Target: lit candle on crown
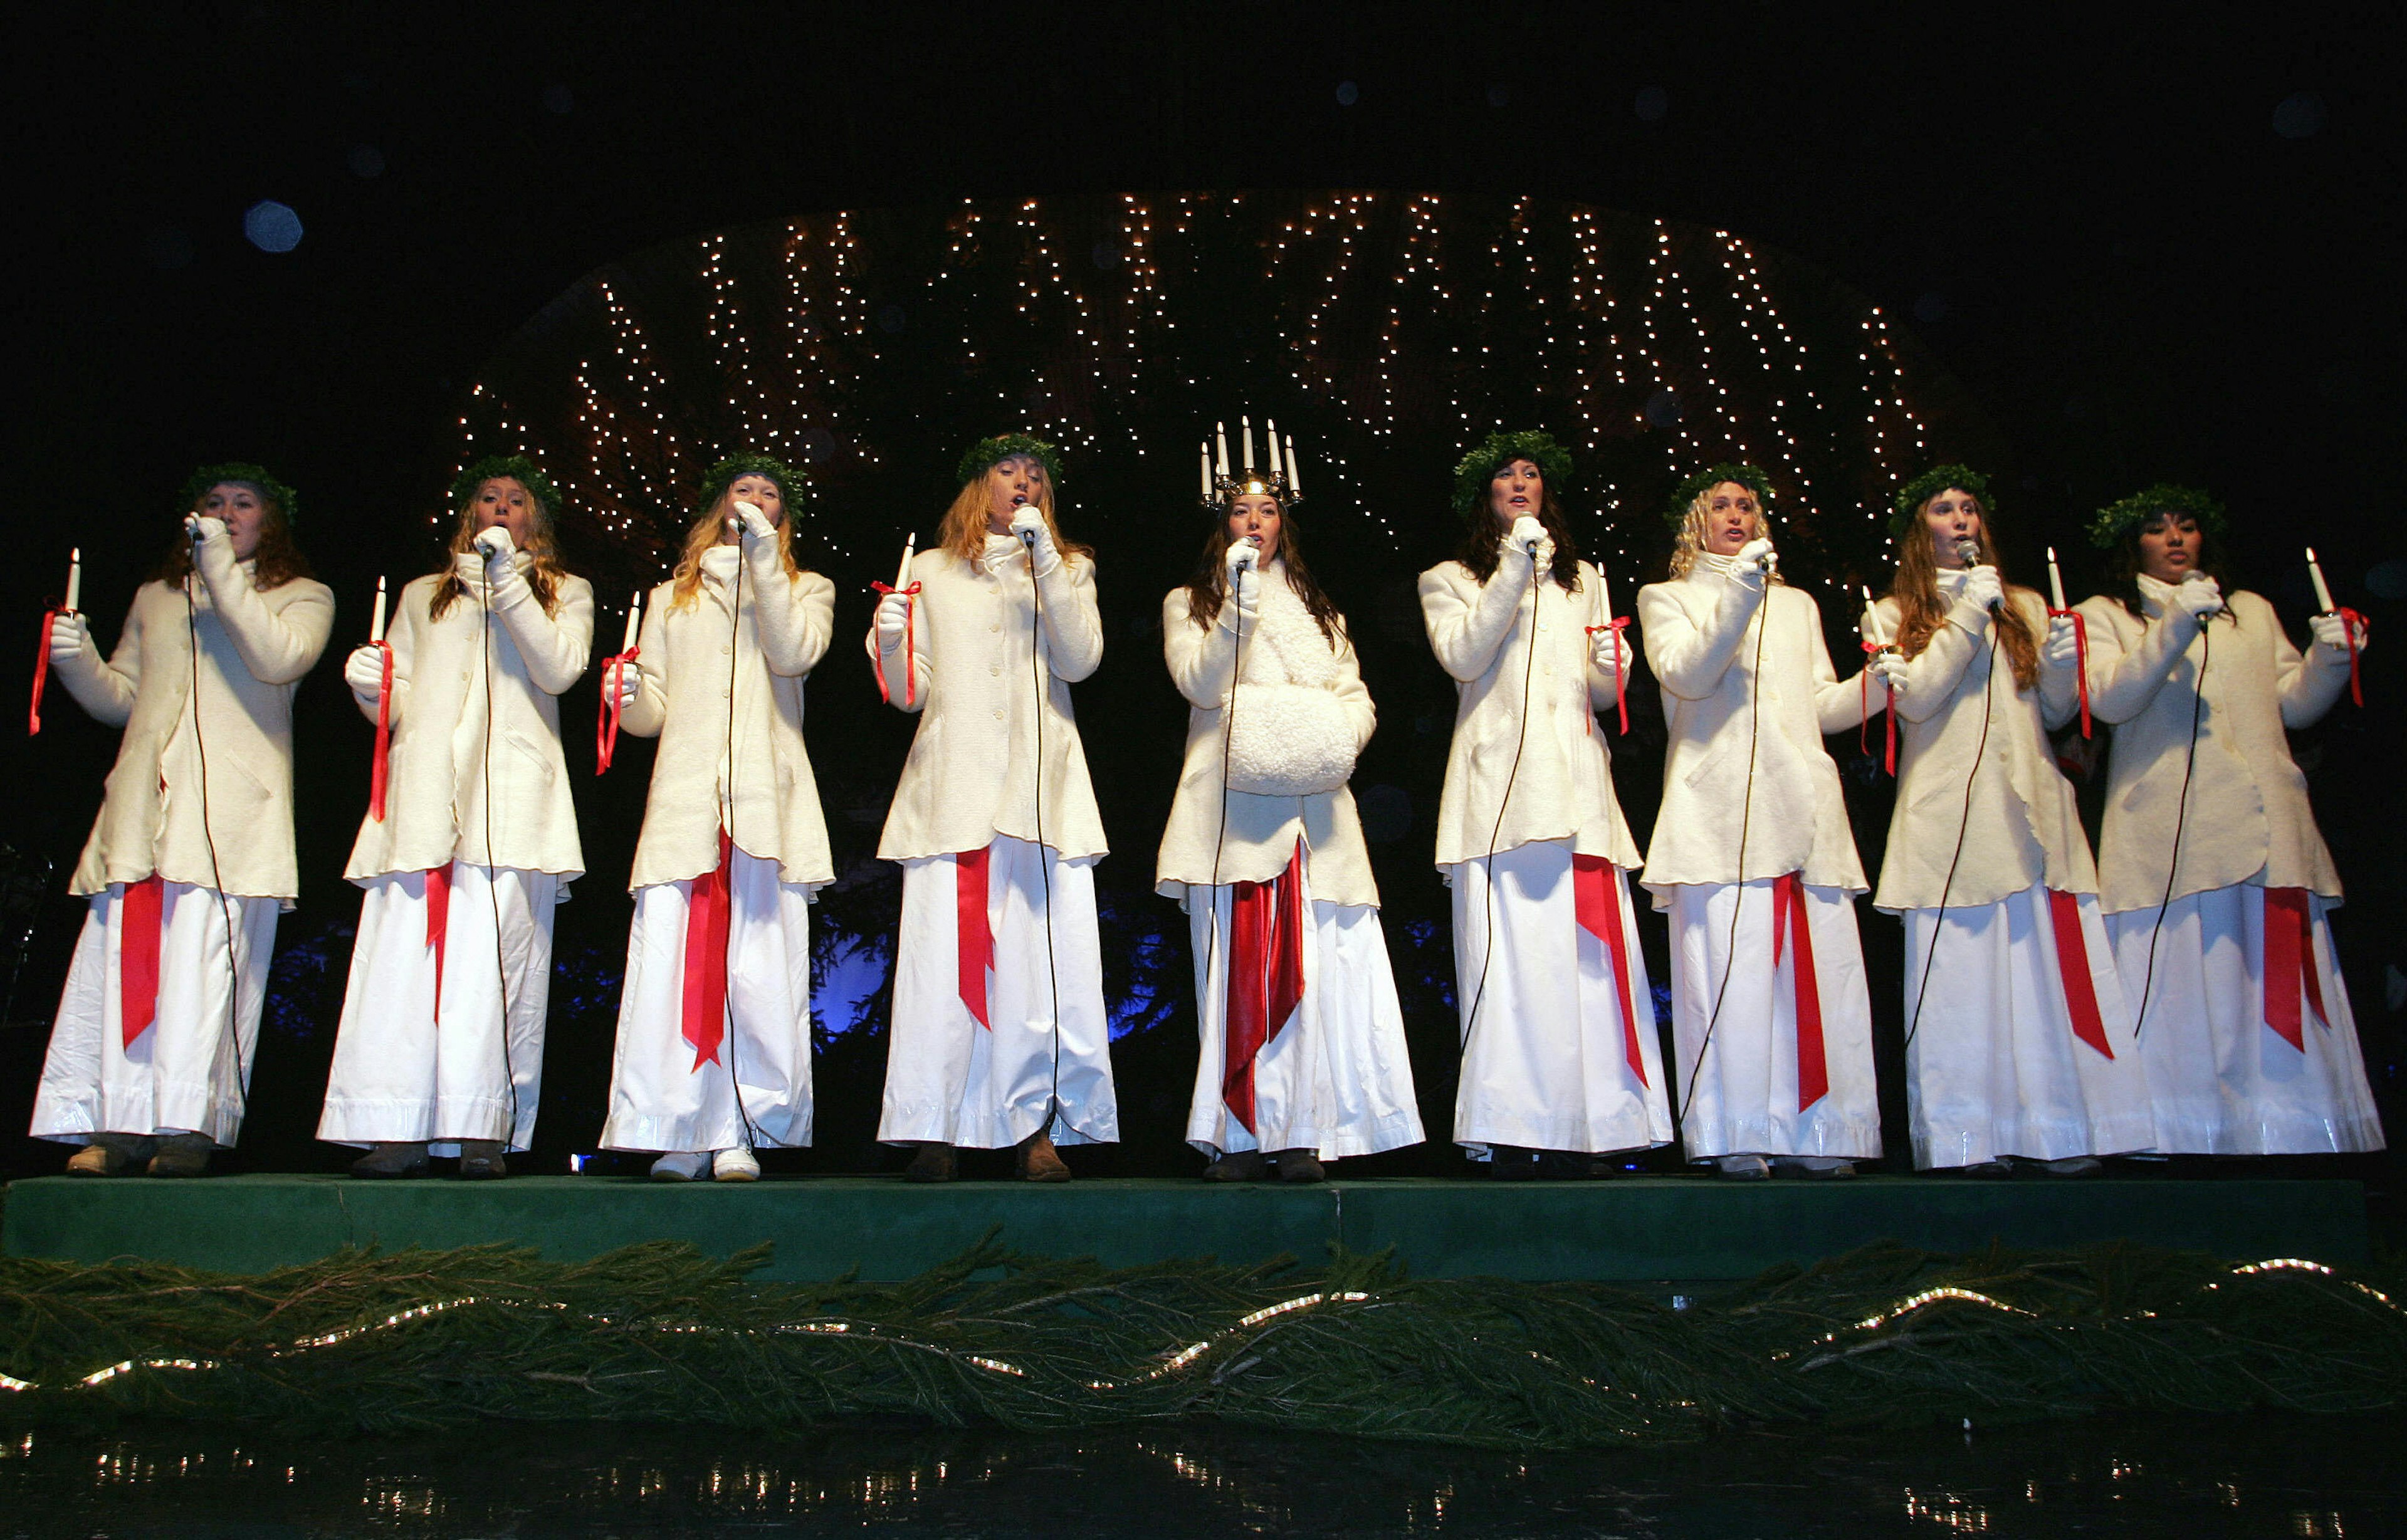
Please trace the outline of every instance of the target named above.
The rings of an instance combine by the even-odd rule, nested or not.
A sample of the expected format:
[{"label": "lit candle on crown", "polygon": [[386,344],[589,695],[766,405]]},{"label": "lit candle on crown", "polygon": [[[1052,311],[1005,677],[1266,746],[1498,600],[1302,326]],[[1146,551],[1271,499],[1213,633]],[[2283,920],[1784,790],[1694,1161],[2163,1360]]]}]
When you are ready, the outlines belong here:
[{"label": "lit candle on crown", "polygon": [[2313,548],[2305,548],[2305,554],[2311,578],[2319,606],[2318,614],[2334,614],[2338,607],[2333,600]]},{"label": "lit candle on crown", "polygon": [[1207,503],[1212,500],[1214,492],[1212,463],[1209,442],[1199,445],[1201,461],[1201,498]]},{"label": "lit candle on crown", "polygon": [[2059,612],[2068,608],[2056,552],[2053,547],[2048,547],[2046,552],[2047,566],[2053,607]]},{"label": "lit candle on crown", "polygon": [[1242,469],[1250,474],[1255,464],[1249,416],[1241,415],[1241,432]]},{"label": "lit candle on crown", "polygon": [[1224,424],[1216,421],[1215,429],[1215,438],[1217,449],[1217,466],[1218,477],[1225,478],[1230,475],[1230,467]]},{"label": "lit candle on crown", "polygon": [[1280,449],[1275,421],[1266,419],[1265,431],[1267,467],[1269,476],[1275,480],[1280,478],[1281,465]]},{"label": "lit candle on crown", "polygon": [[1286,440],[1285,466],[1287,475],[1288,489],[1291,497],[1300,497],[1300,478],[1291,434]]},{"label": "lit candle on crown", "polygon": [[64,608],[67,613],[78,613],[80,587],[80,567],[79,548],[72,548],[69,571],[65,589]]},{"label": "lit candle on crown", "polygon": [[369,641],[372,645],[384,642],[386,633],[388,607],[388,598],[386,579],[381,574],[377,580],[372,613]]}]

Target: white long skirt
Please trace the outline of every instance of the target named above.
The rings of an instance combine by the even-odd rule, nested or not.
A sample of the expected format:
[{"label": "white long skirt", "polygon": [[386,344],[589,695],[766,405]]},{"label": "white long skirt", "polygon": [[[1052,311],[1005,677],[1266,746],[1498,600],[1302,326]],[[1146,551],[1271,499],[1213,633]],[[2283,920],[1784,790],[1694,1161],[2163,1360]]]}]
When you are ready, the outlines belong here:
[{"label": "white long skirt", "polygon": [[1249,1131],[1224,1096],[1232,885],[1189,887],[1188,900],[1200,1015],[1200,1056],[1187,1132],[1188,1143],[1214,1158],[1232,1151],[1307,1149],[1325,1161],[1419,1144],[1425,1135],[1417,1110],[1400,1004],[1376,906],[1314,902],[1309,895],[1308,859],[1296,869],[1304,880],[1303,994],[1293,1012],[1254,1056],[1254,1128]]},{"label": "white long skirt", "polygon": [[999,834],[989,848],[988,919],[994,948],[987,992],[990,1025],[980,1023],[961,996],[956,858],[950,853],[906,862],[879,1140],[896,1144],[945,1143],[965,1148],[1006,1148],[1043,1131],[1058,1145],[1118,1141],[1117,1102],[1110,1063],[1090,857],[1064,861],[1049,848]]},{"label": "white long skirt", "polygon": [[2154,906],[2105,917],[2122,977],[2136,994],[2145,981],[2148,998],[2139,1023],[2141,1055],[2154,1101],[2160,1149],[2168,1153],[2272,1154],[2364,1151],[2385,1148],[2384,1135],[2362,1061],[2346,989],[2330,940],[2327,901],[2310,894],[2312,956],[2328,1020],[2302,1005],[2301,1046],[2295,1048],[2265,1020],[2265,889],[2243,883],[2178,899],[2164,908],[2161,927]]},{"label": "white long skirt", "polygon": [[427,873],[410,872],[373,878],[366,884],[319,1138],[341,1144],[429,1143],[434,1154],[455,1154],[460,1140],[505,1141],[513,1151],[530,1144],[537,1115],[558,877],[552,874],[452,863],[440,973],[440,1020],[437,1017],[437,951],[427,941]]},{"label": "white long skirt", "polygon": [[1793,945],[1781,945],[1775,965],[1775,881],[1763,878],[1738,885],[1685,884],[1674,889],[1670,920],[1676,1068],[1688,1081],[1681,1128],[1686,1155],[1699,1161],[1737,1153],[1870,1160],[1882,1148],[1869,1001],[1854,902],[1843,888],[1802,886],[1821,1027],[1822,1094],[1801,1110],[1801,1062],[1797,962]]},{"label": "white long skirt", "polygon": [[[1651,998],[1625,871],[1614,869],[1630,984],[1629,999],[1620,998],[1608,948],[1578,923],[1571,843],[1540,840],[1495,855],[1491,888],[1488,857],[1460,863],[1449,869],[1463,1048],[1452,1136],[1475,1160],[1488,1160],[1496,1144],[1545,1150],[1599,1153],[1662,1146],[1674,1137]],[[1639,1070],[1628,1062],[1634,1036]],[[1491,919],[1497,944],[1490,957]]]},{"label": "white long skirt", "polygon": [[710,1151],[736,1148],[799,1148],[810,1144],[812,1111],[809,935],[811,889],[779,880],[779,863],[735,850],[730,856],[726,987],[716,1054],[706,1060],[684,1035],[687,929],[692,881],[662,882],[637,891],[616,1042],[609,1114],[599,1143],[605,1148],[652,1151]]},{"label": "white long skirt", "polygon": [[[2145,1077],[2132,1035],[2132,1023],[2094,894],[2078,895],[2077,908],[2097,1008],[2111,1058],[2077,1038],[2059,965],[2048,890],[2034,886],[1990,905],[1903,910],[1910,1128],[1916,1165],[1924,1168],[1977,1165],[2006,1156],[2050,1160],[2149,1150],[2158,1147]],[[1936,972],[1915,1022],[1916,1005],[1926,965]]]},{"label": "white long skirt", "polygon": [[[91,896],[52,1030],[29,1130],[35,1136],[81,1146],[95,1133],[205,1134],[221,1148],[235,1145],[242,1119],[280,905],[271,897],[223,897],[207,887],[162,882],[155,1018],[128,1046],[121,1029],[124,883]],[[233,920],[231,969],[229,965],[229,910]]]}]

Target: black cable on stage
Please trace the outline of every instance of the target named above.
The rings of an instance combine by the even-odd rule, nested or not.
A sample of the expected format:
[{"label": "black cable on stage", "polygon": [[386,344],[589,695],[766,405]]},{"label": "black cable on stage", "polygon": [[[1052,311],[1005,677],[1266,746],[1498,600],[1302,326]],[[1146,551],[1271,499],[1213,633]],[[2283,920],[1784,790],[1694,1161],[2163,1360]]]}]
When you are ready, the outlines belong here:
[{"label": "black cable on stage", "polygon": [[722,943],[722,1013],[727,1051],[726,1067],[739,1119],[745,1131],[748,1151],[759,1148],[758,1131],[747,1109],[735,1060],[738,1031],[733,1007],[735,975],[733,953],[736,935],[733,908],[735,877],[734,853],[741,848],[735,840],[736,758],[733,751],[745,553],[739,520],[731,607],[731,631],[725,739],[726,825],[730,848],[728,856],[728,932]]},{"label": "black cable on stage", "polygon": [[1484,999],[1485,983],[1497,944],[1495,885],[1493,861],[1526,744],[1535,656],[1538,647],[1538,622],[1544,571],[1531,551],[1531,632],[1525,655],[1525,673],[1516,751],[1491,832],[1491,836],[1483,869],[1485,877],[1484,905],[1486,922],[1481,969],[1468,1013],[1464,1014],[1461,1039],[1466,1052],[1474,1031],[1478,1007]]},{"label": "black cable on stage", "polygon": [[1685,1112],[1693,1106],[1694,1081],[1707,1054],[1735,967],[1737,933],[1746,890],[1745,859],[1751,826],[1752,792],[1759,749],[1761,658],[1770,619],[1772,573],[1765,569],[1762,602],[1755,618],[1756,642],[1753,655],[1749,719],[1749,751],[1742,804],[1742,819],[1738,852],[1736,891],[1732,905],[1723,973],[1697,1054],[1690,1067],[1688,1103],[1682,1106],[1676,1076],[1672,1089],[1674,1129],[1685,1137]]},{"label": "black cable on stage", "polygon": [[[1033,806],[1038,863],[1043,888],[1050,1011],[1051,1076],[1047,1117],[1038,1133],[1047,1137],[1060,1113],[1061,1021],[1050,880],[1050,855],[1044,838],[1042,819],[1043,720],[1047,697],[1042,641],[1043,608],[1040,585],[1034,563],[1033,536],[1022,540],[1028,560],[1032,599],[1032,682],[1034,716]],[[1057,553],[1057,561],[1066,565],[1067,558]]]},{"label": "black cable on stage", "polygon": [[[1229,580],[1223,597],[1232,615],[1233,658],[1229,696],[1223,709],[1223,749],[1218,827],[1207,903],[1210,911],[1203,972],[1205,987],[1209,988],[1219,923],[1219,876],[1228,819],[1235,697],[1242,676],[1245,639],[1239,598],[1241,580]],[[1224,990],[1223,1032],[1225,1036],[1228,991]],[[1197,1000],[1199,1018],[1204,1007],[1202,997]],[[1229,923],[1233,927],[1233,901],[1232,897]],[[1224,559],[1221,570],[1225,578],[1229,570]]]},{"label": "black cable on stage", "polygon": [[2003,616],[1992,613],[1988,639],[1988,669],[1983,679],[1983,719],[1973,764],[1968,772],[1959,830],[1943,887],[1911,1018],[1903,1039],[1908,1048],[1916,1038],[1954,877],[1965,844],[1973,799],[1992,720],[1991,690],[1995,674],[1999,643],[1998,631]]},{"label": "black cable on stage", "polygon": [[2133,1038],[2137,1040],[2148,1008],[2158,940],[2177,876],[2179,856],[2186,825],[2186,799],[2194,769],[2203,706],[2203,688],[2211,655],[2211,616],[2200,623],[2201,652],[2194,687],[2189,739],[2176,812],[2176,822],[2170,858],[2167,882],[2152,926],[2141,999],[2134,1020]]},{"label": "black cable on stage", "polygon": [[480,597],[481,656],[485,721],[481,748],[481,794],[486,882],[492,920],[498,987],[501,1005],[500,1040],[508,1091],[509,1123],[501,1142],[506,1155],[513,1146],[520,1106],[511,1046],[511,1023],[508,972],[498,891],[499,864],[494,847],[492,815],[494,787],[491,773],[491,752],[494,724],[493,688],[492,604],[494,592],[491,556],[486,556]]},{"label": "black cable on stage", "polygon": [[226,932],[225,943],[229,980],[226,1043],[235,1056],[235,1115],[237,1126],[247,1112],[249,1069],[243,1058],[239,1024],[240,966],[235,958],[236,934],[230,896],[226,894],[209,816],[210,805],[205,738],[201,722],[199,645],[197,628],[197,597],[202,584],[195,548],[192,554],[192,570],[187,577],[187,613],[191,672],[189,700],[193,726],[204,836],[210,862],[213,887]]}]

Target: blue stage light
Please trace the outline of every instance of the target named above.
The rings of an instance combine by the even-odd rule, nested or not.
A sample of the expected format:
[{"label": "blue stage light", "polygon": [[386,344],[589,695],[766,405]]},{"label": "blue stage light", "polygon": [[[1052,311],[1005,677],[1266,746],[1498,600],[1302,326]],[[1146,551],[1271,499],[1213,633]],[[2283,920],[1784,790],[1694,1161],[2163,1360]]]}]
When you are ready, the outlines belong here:
[{"label": "blue stage light", "polygon": [[262,200],[246,210],[243,220],[244,235],[258,249],[272,253],[291,252],[303,239],[304,228],[297,212],[288,206],[273,200]]}]

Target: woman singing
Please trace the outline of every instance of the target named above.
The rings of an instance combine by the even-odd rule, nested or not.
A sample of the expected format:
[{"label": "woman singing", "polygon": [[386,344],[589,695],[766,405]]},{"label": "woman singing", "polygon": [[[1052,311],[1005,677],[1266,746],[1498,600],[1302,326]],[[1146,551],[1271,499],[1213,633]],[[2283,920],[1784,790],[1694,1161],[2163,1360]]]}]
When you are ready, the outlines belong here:
[{"label": "woman singing", "polygon": [[1025,435],[981,440],[960,462],[961,485],[935,548],[919,554],[904,591],[882,598],[866,645],[890,703],[920,717],[877,853],[904,866],[904,890],[880,1140],[919,1148],[904,1176],[919,1182],[952,1179],[960,1148],[1013,1148],[1021,1176],[1034,1182],[1071,1178],[1054,1146],[1118,1139],[1104,1002],[1092,866],[1107,851],[1070,699],[1070,686],[1096,669],[1104,649],[1090,552],[1062,540],[1055,519],[1056,449]]},{"label": "woman singing", "polygon": [[[584,868],[558,728],[557,698],[585,671],[594,616],[591,585],[560,566],[552,532],[559,501],[550,482],[523,456],[486,459],[465,469],[451,488],[457,520],[445,564],[403,589],[390,630],[392,733],[386,817],[363,819],[346,876],[365,890],[319,1138],[371,1148],[350,1167],[356,1177],[421,1176],[430,1154],[458,1154],[463,1178],[505,1176],[504,1150],[527,1148],[536,1119],[554,908]],[[345,674],[364,714],[375,720],[385,659],[372,644],[351,653]]]},{"label": "woman singing", "polygon": [[68,1162],[71,1176],[203,1175],[213,1150],[236,1142],[278,916],[295,896],[291,695],[326,644],[335,605],[292,542],[296,496],[259,465],[206,466],[188,480],[177,507],[183,524],[154,578],[137,591],[114,651],[104,661],[81,614],[67,610],[52,620],[48,656],[64,687],[96,720],[125,730],[100,811],[70,886],[89,905],[56,1017],[31,1122],[33,1135],[84,1147]]}]

